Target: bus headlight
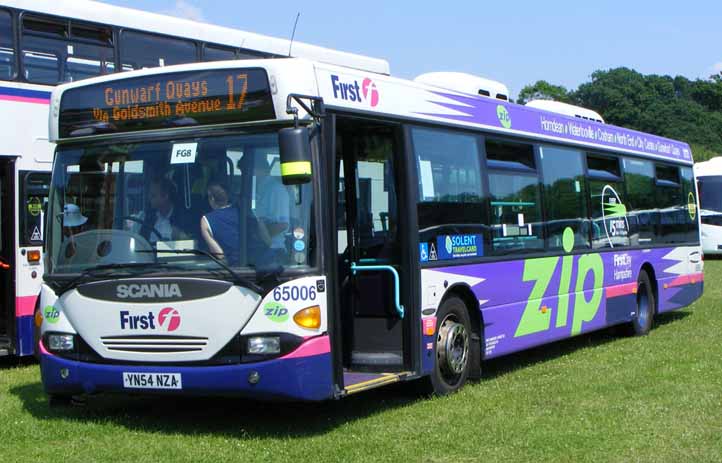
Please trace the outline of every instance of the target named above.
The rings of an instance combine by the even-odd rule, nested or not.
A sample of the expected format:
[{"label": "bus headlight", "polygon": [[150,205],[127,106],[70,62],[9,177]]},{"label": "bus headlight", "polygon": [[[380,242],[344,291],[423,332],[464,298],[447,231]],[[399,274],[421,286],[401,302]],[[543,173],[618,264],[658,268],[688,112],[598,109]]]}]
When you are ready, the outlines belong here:
[{"label": "bus headlight", "polygon": [[71,334],[51,333],[46,336],[48,350],[53,351],[60,351],[65,352],[74,350],[75,346],[75,336]]},{"label": "bus headlight", "polygon": [[281,350],[280,338],[277,336],[256,336],[247,338],[247,354],[261,354],[259,355],[279,354]]}]

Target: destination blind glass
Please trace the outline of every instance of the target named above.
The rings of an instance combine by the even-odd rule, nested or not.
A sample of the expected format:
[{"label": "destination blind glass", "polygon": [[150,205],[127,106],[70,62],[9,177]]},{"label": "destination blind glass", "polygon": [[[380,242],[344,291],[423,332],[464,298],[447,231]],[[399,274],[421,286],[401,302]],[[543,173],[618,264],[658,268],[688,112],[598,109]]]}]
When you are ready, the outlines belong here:
[{"label": "destination blind glass", "polygon": [[173,73],[118,80],[68,90],[63,93],[60,108],[59,134],[62,138],[212,124],[244,122],[259,120],[274,119],[275,115],[267,75],[264,69],[224,69]]}]

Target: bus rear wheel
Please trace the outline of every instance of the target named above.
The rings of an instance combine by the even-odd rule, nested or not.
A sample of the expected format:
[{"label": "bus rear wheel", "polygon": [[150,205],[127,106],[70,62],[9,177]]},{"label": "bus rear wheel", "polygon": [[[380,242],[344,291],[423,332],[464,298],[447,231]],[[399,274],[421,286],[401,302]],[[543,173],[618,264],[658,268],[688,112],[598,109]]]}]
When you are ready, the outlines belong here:
[{"label": "bus rear wheel", "polygon": [[457,297],[450,297],[443,302],[437,314],[437,321],[435,345],[435,365],[430,377],[430,385],[433,393],[439,395],[446,395],[454,392],[463,386],[468,377],[470,368],[471,348],[470,344],[472,335],[470,319],[465,303]]},{"label": "bus rear wheel", "polygon": [[636,298],[637,304],[635,314],[631,322],[629,331],[632,336],[643,336],[649,333],[653,325],[653,319],[655,314],[656,300],[652,284],[647,272],[643,271],[639,275]]}]

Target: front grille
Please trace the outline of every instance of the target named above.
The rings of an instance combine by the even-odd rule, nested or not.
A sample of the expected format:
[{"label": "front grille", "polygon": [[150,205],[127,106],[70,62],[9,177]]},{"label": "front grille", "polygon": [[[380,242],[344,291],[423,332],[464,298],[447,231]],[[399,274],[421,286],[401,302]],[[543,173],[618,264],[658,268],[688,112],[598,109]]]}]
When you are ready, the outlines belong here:
[{"label": "front grille", "polygon": [[142,353],[177,353],[198,352],[204,350],[208,344],[208,338],[202,337],[178,336],[159,336],[137,335],[135,336],[114,336],[102,337],[101,341],[104,347],[109,351]]}]

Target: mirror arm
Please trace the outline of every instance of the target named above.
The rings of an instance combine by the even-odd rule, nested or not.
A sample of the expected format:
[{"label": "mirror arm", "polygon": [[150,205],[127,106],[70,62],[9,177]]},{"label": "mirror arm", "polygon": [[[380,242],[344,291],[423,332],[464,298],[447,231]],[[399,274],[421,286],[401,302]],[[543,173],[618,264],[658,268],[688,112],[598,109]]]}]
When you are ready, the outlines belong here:
[{"label": "mirror arm", "polygon": [[[290,93],[287,98],[287,106],[286,113],[294,115],[294,126],[298,129],[298,108],[291,103],[295,100],[297,104],[301,106],[304,110],[316,120],[325,117],[325,109],[322,97]],[[307,105],[303,100],[308,100],[311,102],[311,106]]]}]

